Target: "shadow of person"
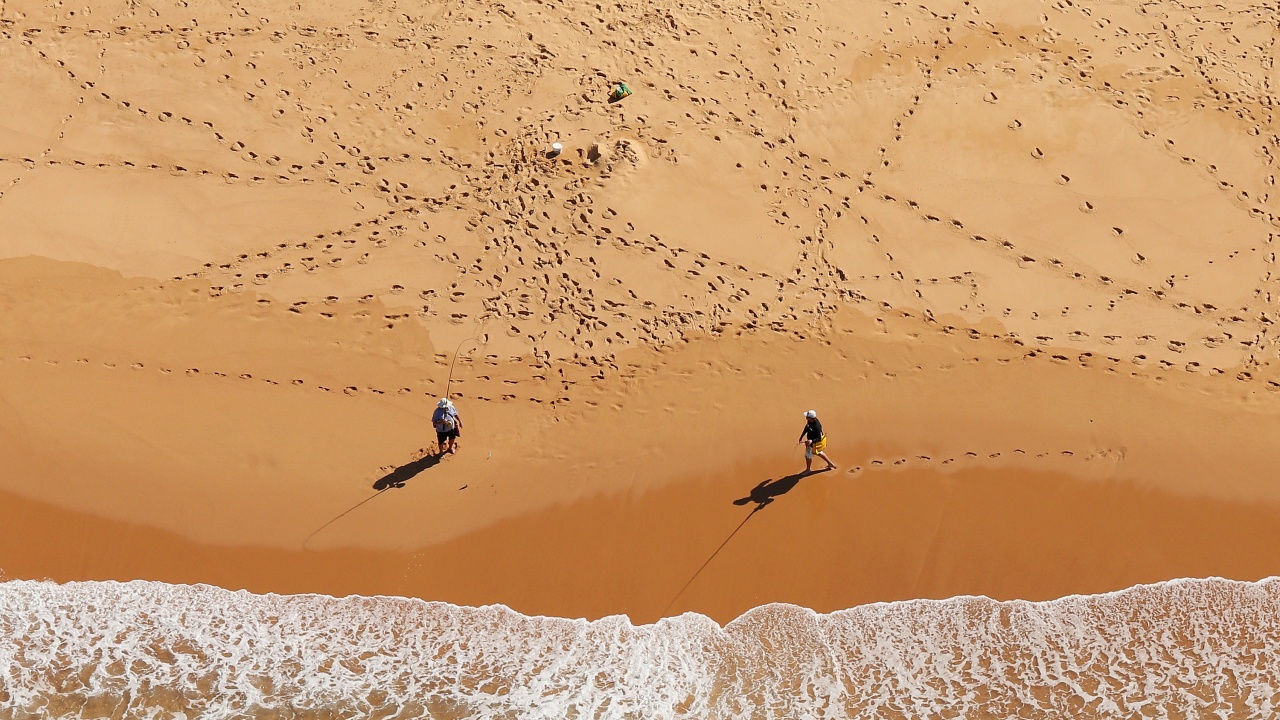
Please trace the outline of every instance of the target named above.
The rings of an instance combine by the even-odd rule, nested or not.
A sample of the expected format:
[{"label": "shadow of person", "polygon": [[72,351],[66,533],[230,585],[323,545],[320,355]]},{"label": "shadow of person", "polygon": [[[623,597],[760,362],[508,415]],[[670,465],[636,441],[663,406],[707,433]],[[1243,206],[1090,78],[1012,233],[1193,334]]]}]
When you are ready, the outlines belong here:
[{"label": "shadow of person", "polygon": [[789,475],[773,480],[762,481],[752,489],[748,496],[733,501],[733,504],[742,506],[752,503],[757,504],[742,520],[673,597],[661,614],[665,617],[675,603],[700,574],[747,523],[757,513],[777,498],[791,490],[806,476],[826,471],[825,469],[817,471],[806,471]]},{"label": "shadow of person", "polygon": [[373,486],[375,490],[380,491],[391,488],[399,488],[422,472],[439,464],[443,456],[438,454],[430,454],[398,467],[391,472],[376,481]]},{"label": "shadow of person", "polygon": [[789,475],[773,480],[767,480],[763,481],[753,488],[748,496],[732,501],[736,505],[744,505],[755,502],[758,510],[771,503],[777,498],[790,491],[806,476],[829,471],[825,468],[814,471],[806,471]]}]

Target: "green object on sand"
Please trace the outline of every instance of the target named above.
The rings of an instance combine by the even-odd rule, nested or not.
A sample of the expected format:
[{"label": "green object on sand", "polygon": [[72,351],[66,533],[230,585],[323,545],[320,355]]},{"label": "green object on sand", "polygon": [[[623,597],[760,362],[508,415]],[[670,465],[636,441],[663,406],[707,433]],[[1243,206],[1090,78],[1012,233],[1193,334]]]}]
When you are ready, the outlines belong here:
[{"label": "green object on sand", "polygon": [[620,100],[632,94],[632,91],[626,83],[621,83],[621,82],[616,85],[611,94],[611,100],[615,101]]}]

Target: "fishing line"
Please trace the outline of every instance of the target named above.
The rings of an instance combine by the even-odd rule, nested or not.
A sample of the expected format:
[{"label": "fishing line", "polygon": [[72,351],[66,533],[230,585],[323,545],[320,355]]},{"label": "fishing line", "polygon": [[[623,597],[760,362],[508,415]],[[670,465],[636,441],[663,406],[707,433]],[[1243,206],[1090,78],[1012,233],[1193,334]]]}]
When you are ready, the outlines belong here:
[{"label": "fishing line", "polygon": [[665,617],[670,609],[679,598],[718,554],[742,528],[760,509],[764,507],[764,504],[758,504],[729,535],[713,553],[707,559],[671,600],[664,609],[661,615]]},{"label": "fishing line", "polygon": [[[383,488],[331,519],[311,533],[302,544],[303,550],[312,538],[330,525],[378,496],[395,485],[390,485]],[[482,334],[483,326],[477,332],[461,341],[455,350],[451,364],[446,389],[445,398],[449,397],[453,375],[457,360],[463,345],[469,341],[476,341]],[[477,342],[477,348],[483,343]]]}]

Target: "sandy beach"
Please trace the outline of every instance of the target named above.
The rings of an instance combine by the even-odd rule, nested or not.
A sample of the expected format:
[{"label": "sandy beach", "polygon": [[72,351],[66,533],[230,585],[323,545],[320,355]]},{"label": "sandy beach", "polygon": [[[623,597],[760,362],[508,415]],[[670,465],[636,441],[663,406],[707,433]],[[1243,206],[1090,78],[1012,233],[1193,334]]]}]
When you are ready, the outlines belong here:
[{"label": "sandy beach", "polygon": [[[575,619],[625,614],[637,624],[693,610],[723,624],[760,605],[783,601],[825,613],[874,602],[973,595],[1040,601],[1186,577],[1253,581],[1280,573],[1280,380],[1277,321],[1274,19],[1257,8],[1084,2],[891,4],[499,2],[353,5],[195,2],[51,4],[0,1],[0,566],[4,579],[150,580],[273,593],[397,595]],[[819,412],[838,470],[807,475],[798,438],[806,409]],[[465,421],[459,454],[435,459],[430,412],[447,391]],[[619,81],[633,94],[611,102]]]}]

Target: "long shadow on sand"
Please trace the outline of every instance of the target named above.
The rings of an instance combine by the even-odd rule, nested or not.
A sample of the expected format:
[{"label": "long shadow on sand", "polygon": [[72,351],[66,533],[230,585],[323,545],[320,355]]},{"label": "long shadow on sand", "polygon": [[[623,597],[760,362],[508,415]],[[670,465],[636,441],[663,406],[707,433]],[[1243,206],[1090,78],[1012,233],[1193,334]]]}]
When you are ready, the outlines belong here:
[{"label": "long shadow on sand", "polygon": [[404,487],[407,482],[426,470],[438,465],[442,459],[442,455],[428,455],[398,467],[375,482],[373,488],[376,492],[331,519],[312,532],[303,542],[302,547],[305,549],[310,540],[326,528],[380,495],[387,489]]},{"label": "long shadow on sand", "polygon": [[756,504],[750,513],[744,518],[696,571],[665,607],[662,613],[664,617],[687,589],[755,514],[780,497],[795,488],[803,478],[829,470],[825,468],[817,471],[806,471],[789,475],[776,479],[763,481],[753,488],[748,496],[732,501],[736,505]]},{"label": "long shadow on sand", "polygon": [[373,486],[374,490],[381,491],[386,489],[403,487],[407,482],[423,472],[438,465],[444,456],[432,454],[398,467],[391,472],[376,481]]},{"label": "long shadow on sand", "polygon": [[765,480],[752,489],[748,496],[732,501],[736,505],[746,505],[754,502],[757,506],[755,510],[761,509],[783,495],[795,488],[804,477],[829,471],[824,468],[816,471],[807,471],[785,476],[774,480]]}]

